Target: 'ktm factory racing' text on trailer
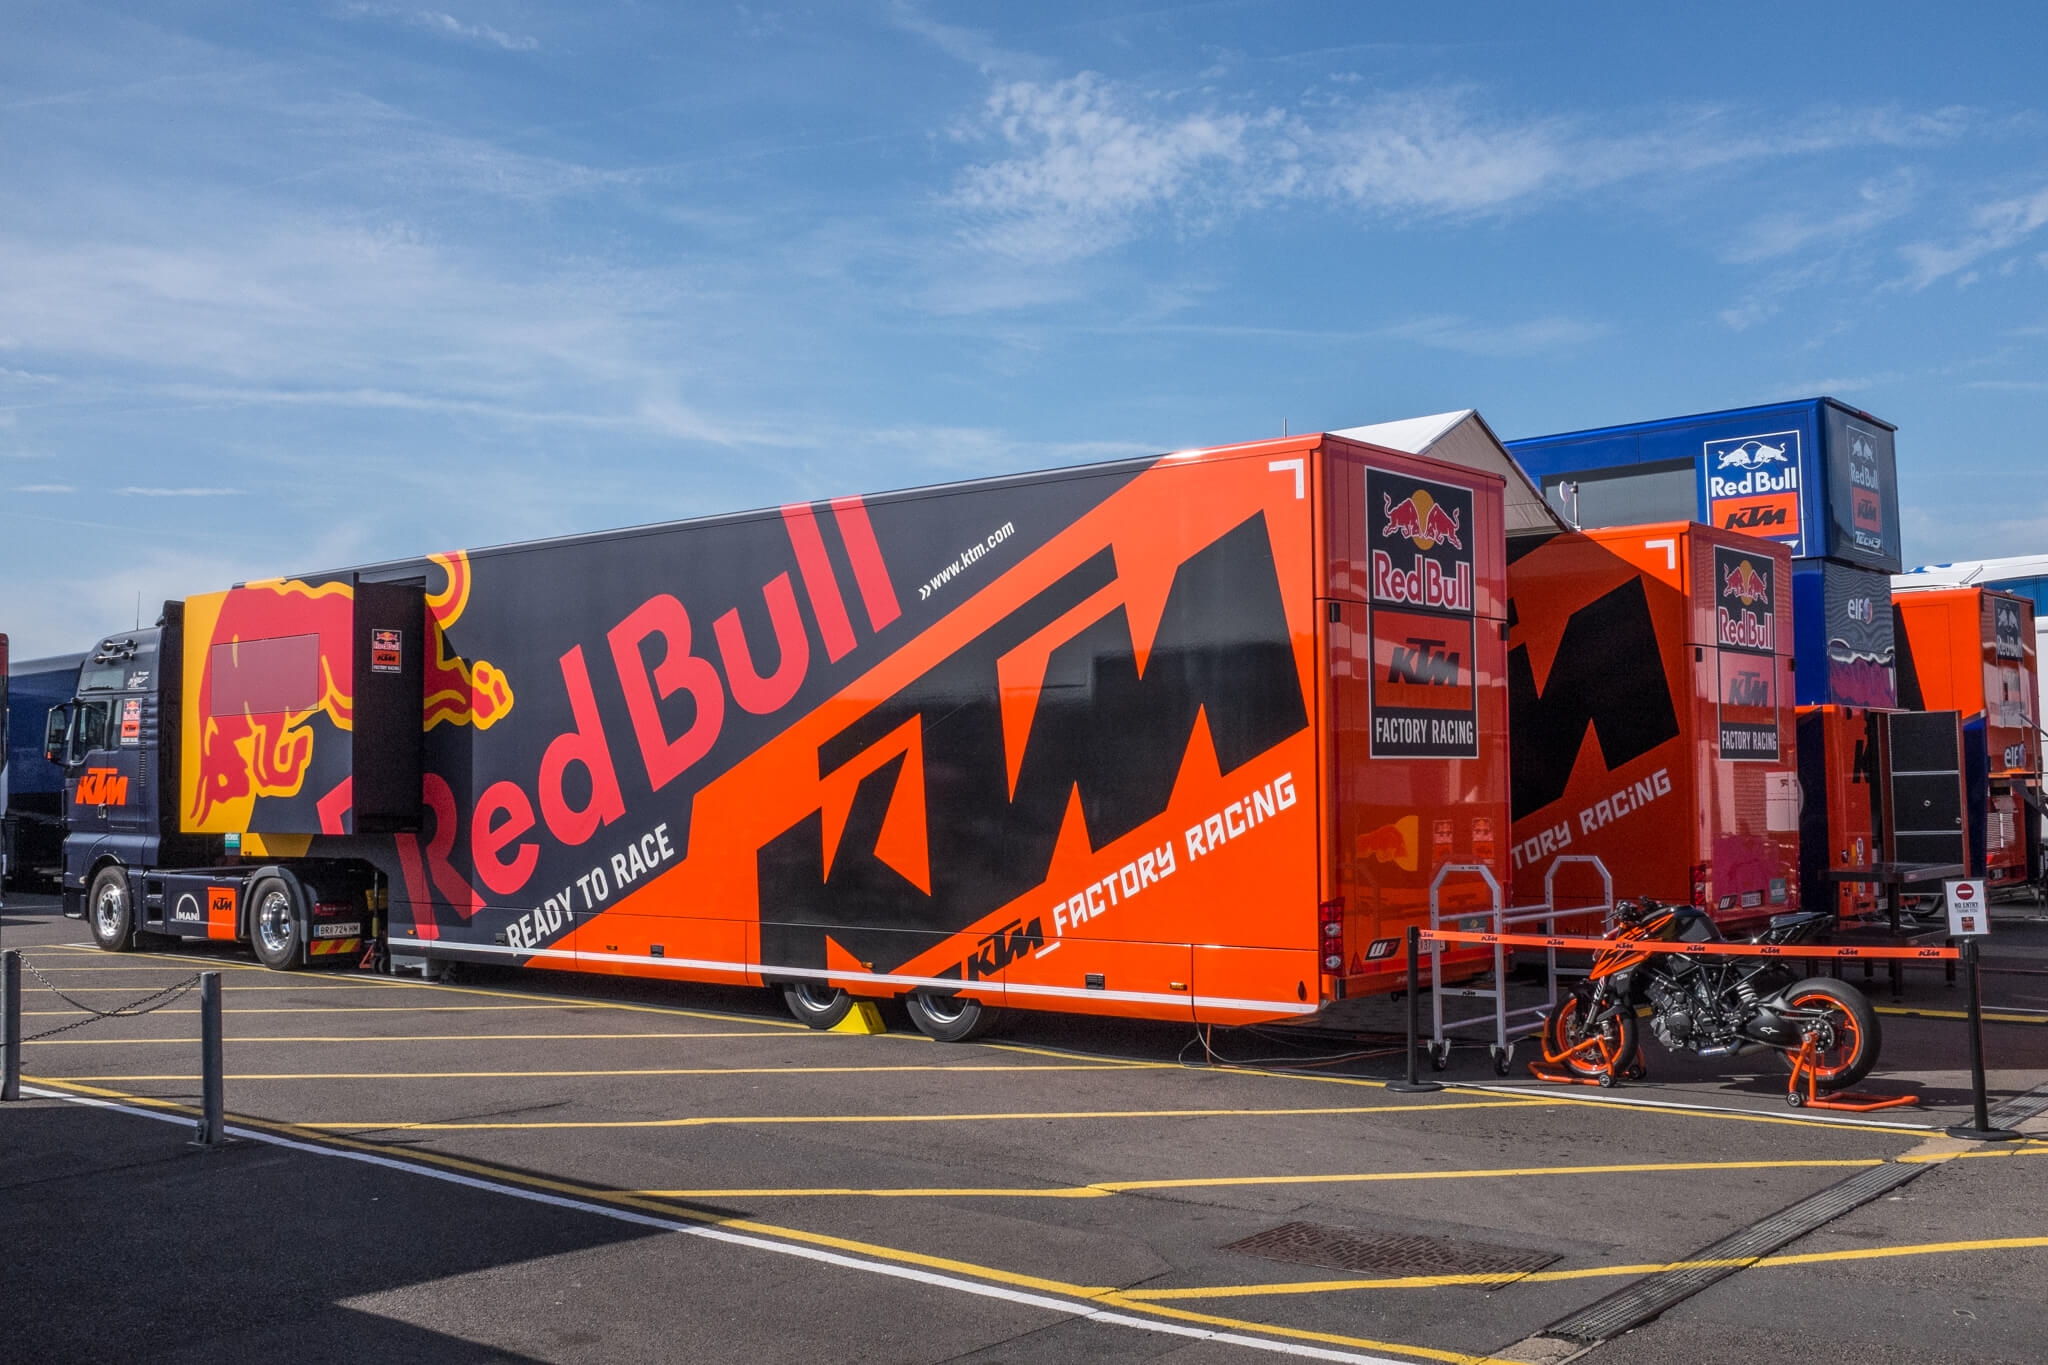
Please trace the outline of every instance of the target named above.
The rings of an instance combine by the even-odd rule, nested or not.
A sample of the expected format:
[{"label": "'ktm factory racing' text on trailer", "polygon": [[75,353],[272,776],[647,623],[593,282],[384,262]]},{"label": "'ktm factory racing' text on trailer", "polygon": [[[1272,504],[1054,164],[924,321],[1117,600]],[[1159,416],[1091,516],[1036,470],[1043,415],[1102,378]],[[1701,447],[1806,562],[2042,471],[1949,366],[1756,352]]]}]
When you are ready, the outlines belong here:
[{"label": "'ktm factory racing' text on trailer", "polygon": [[[919,1025],[940,1038],[968,1036],[1001,1005],[1239,1023],[1313,1016],[1328,1002],[1394,985],[1403,930],[1427,919],[1430,881],[1441,862],[1482,863],[1505,881],[1507,797],[1502,478],[1473,468],[1316,436],[521,545],[241,587],[168,605],[162,627],[101,642],[61,731],[72,814],[64,897],[111,949],[142,931],[247,939],[275,967],[388,942],[391,953],[780,986],[800,1019],[829,1024],[859,995],[907,997]],[[1467,879],[1450,905],[1488,909],[1484,886]]]}]

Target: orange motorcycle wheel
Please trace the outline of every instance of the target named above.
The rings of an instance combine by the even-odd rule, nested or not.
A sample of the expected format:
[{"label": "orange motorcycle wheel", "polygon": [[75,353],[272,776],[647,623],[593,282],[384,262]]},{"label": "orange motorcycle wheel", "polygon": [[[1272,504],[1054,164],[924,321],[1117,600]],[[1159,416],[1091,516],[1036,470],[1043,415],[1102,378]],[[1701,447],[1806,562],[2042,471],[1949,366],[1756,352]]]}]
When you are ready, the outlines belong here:
[{"label": "orange motorcycle wheel", "polygon": [[1588,1032],[1578,1015],[1583,1003],[1574,995],[1562,999],[1546,1023],[1543,1038],[1545,1062],[1567,1069],[1576,1075],[1608,1084],[1621,1078],[1635,1060],[1638,1043],[1638,1023],[1632,1011],[1622,1010],[1603,1022],[1597,1030]]}]

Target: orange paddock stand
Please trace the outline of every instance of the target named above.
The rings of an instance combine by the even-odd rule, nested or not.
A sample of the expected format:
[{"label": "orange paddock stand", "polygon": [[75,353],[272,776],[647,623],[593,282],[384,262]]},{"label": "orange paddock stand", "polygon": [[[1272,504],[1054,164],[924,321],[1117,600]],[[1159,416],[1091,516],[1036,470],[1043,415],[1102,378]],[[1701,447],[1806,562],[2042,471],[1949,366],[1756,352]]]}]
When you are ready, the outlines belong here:
[{"label": "orange paddock stand", "polygon": [[[1854,1112],[1866,1112],[1918,1104],[1918,1095],[1910,1093],[1896,1096],[1878,1096],[1849,1091],[1837,1091],[1824,1096],[1818,1091],[1813,1041],[1810,1037],[1803,1040],[1800,1052],[1793,1058],[1793,1070],[1788,1082],[1786,1101],[1790,1106]],[[1803,1076],[1806,1090],[1801,1094],[1800,1084]]]}]

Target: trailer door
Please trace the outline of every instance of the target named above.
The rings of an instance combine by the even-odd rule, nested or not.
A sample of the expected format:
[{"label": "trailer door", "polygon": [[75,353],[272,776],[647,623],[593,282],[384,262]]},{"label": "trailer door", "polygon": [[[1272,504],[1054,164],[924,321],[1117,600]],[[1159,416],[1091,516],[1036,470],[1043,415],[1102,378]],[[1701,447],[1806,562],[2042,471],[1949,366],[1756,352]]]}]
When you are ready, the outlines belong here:
[{"label": "trailer door", "polygon": [[1965,833],[1959,712],[1951,711],[1889,713],[1885,717],[1887,780],[1885,824],[1892,859],[1909,863],[1970,864]]}]

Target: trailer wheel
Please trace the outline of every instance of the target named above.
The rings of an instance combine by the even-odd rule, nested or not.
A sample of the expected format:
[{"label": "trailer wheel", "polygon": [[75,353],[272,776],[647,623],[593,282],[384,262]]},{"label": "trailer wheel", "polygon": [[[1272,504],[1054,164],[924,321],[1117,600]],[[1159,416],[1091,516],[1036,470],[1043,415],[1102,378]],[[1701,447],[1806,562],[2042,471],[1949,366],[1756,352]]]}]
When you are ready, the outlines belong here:
[{"label": "trailer wheel", "polygon": [[103,868],[94,878],[89,893],[91,928],[95,941],[103,950],[119,952],[132,950],[134,920],[131,890],[124,870],[116,865]]},{"label": "trailer wheel", "polygon": [[915,1026],[930,1038],[942,1042],[967,1042],[984,1035],[994,1027],[1001,1011],[968,998],[919,991],[906,999],[906,1007]]},{"label": "trailer wheel", "polygon": [[249,937],[255,956],[265,966],[275,970],[293,970],[302,965],[303,927],[291,889],[278,877],[266,877],[255,885],[250,894]]},{"label": "trailer wheel", "polygon": [[829,1029],[845,1018],[852,1008],[853,999],[846,990],[814,982],[793,982],[783,985],[782,992],[786,1006],[796,1019],[814,1029]]}]

